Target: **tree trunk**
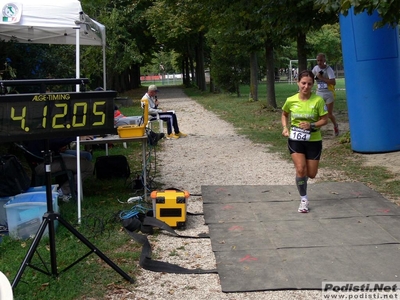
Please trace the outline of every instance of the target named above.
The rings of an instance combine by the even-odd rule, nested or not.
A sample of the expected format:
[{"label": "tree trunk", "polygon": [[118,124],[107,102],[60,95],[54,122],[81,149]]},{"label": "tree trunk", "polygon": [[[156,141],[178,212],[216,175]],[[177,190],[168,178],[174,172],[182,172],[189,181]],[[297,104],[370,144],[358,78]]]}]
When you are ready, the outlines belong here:
[{"label": "tree trunk", "polygon": [[211,93],[215,92],[215,88],[213,78],[211,76],[211,69],[210,72],[210,77],[209,92]]},{"label": "tree trunk", "polygon": [[185,60],[183,57],[181,61],[181,65],[182,81],[183,85],[187,86],[186,85],[186,81],[185,66]]},{"label": "tree trunk", "polygon": [[253,50],[250,54],[250,98],[254,101],[258,101],[258,68],[257,53]]},{"label": "tree trunk", "polygon": [[240,91],[240,85],[237,81],[235,84],[235,86],[237,97],[240,97],[241,96]]},{"label": "tree trunk", "polygon": [[120,87],[119,92],[125,92],[128,88],[128,79],[129,81],[128,70],[126,69],[122,72],[121,72],[119,76],[120,80]]},{"label": "tree trunk", "polygon": [[196,75],[197,83],[199,90],[204,91],[206,91],[205,71],[204,66],[204,34],[200,31],[199,35],[197,51],[196,66]]},{"label": "tree trunk", "polygon": [[189,58],[187,57],[186,56],[183,62],[184,74],[184,83],[185,87],[190,87],[190,80],[189,63]]},{"label": "tree trunk", "polygon": [[270,106],[274,108],[277,108],[275,91],[275,72],[273,46],[271,41],[267,40],[265,45],[267,70],[266,69],[267,79],[267,102],[268,106]]},{"label": "tree trunk", "polygon": [[141,83],[140,76],[140,66],[137,64],[133,65],[132,65],[130,69],[130,75],[129,73],[130,79],[130,89],[135,89],[139,87]]},{"label": "tree trunk", "polygon": [[[186,62],[186,71],[187,87],[190,87],[191,85],[191,75],[190,70],[192,67],[192,63],[190,57],[187,57]],[[193,73],[192,76],[194,76]]]},{"label": "tree trunk", "polygon": [[117,91],[117,92],[121,92],[121,74],[114,74],[112,78],[112,80],[111,89]]},{"label": "tree trunk", "polygon": [[306,40],[306,34],[301,32],[300,31],[297,35],[297,46],[298,66],[298,71],[299,73],[303,71],[303,70],[307,70],[307,59]]},{"label": "tree trunk", "polygon": [[[191,76],[189,76],[189,72],[188,72],[188,76],[189,84],[196,82],[196,73],[195,71],[193,59],[191,55],[189,55],[188,62],[188,68],[190,68],[190,72]],[[189,71],[189,69],[187,70]]]}]

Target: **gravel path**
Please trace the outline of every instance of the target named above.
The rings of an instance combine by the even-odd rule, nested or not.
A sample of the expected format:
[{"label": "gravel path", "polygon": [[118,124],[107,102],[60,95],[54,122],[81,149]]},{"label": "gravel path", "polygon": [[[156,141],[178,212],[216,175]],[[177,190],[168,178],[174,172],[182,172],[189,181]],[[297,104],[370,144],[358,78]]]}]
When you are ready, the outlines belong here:
[{"label": "gravel path", "polygon": [[[165,109],[172,109],[176,111],[181,131],[188,134],[188,137],[175,140],[163,140],[163,150],[157,154],[158,169],[161,173],[161,180],[167,187],[172,187],[188,191],[195,196],[190,197],[187,207],[188,211],[194,213],[202,213],[201,185],[289,185],[294,184],[294,169],[293,165],[280,159],[274,154],[269,153],[267,145],[256,145],[246,138],[237,134],[232,125],[219,119],[217,115],[208,111],[187,96],[179,88],[165,88],[161,87],[159,95],[160,105]],[[112,295],[109,299],[252,299],[321,299],[321,293],[317,291],[278,291],[239,293],[222,293],[218,274],[183,275],[159,273],[142,270],[132,291],[126,291],[119,295]],[[216,263],[209,239],[202,239],[194,240],[175,238],[165,234],[161,234],[156,237],[148,236],[153,248],[153,254],[157,255],[157,260],[165,261],[189,268],[216,269]],[[187,235],[196,235],[203,232],[208,232],[208,228],[204,223],[204,216],[188,216],[186,230],[179,233]]]}]

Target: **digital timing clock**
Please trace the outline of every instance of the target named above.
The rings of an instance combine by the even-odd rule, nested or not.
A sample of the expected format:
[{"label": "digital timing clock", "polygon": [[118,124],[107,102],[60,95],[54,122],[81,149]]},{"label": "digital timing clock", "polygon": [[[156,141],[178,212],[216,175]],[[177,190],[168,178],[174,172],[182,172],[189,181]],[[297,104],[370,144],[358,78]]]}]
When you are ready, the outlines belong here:
[{"label": "digital timing clock", "polygon": [[117,94],[115,91],[92,91],[90,92],[50,93],[16,94],[12,94],[0,95],[0,142],[4,142],[72,136],[91,135],[101,135],[115,132],[114,125],[114,99]]}]

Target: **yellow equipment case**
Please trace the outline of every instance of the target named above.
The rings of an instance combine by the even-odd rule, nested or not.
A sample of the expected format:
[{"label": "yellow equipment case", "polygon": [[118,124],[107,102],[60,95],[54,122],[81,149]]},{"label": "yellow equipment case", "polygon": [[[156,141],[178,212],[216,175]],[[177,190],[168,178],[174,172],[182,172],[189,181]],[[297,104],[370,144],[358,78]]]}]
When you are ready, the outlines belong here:
[{"label": "yellow equipment case", "polygon": [[188,199],[190,195],[188,191],[168,190],[163,191],[152,191],[151,196],[153,207],[153,216],[157,219],[162,221],[172,227],[184,227],[186,223],[186,217],[187,213],[186,204]]},{"label": "yellow equipment case", "polygon": [[143,99],[142,98],[141,103],[143,110],[143,124],[139,125],[127,125],[119,126],[117,129],[118,135],[122,138],[139,137],[143,137],[145,134],[145,129],[147,125],[148,121],[148,101],[147,99]]}]

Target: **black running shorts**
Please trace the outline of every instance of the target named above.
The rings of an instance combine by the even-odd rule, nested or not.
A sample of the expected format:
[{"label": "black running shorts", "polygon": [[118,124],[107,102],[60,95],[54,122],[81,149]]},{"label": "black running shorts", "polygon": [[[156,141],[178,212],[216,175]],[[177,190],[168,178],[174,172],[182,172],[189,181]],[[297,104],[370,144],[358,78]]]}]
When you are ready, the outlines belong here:
[{"label": "black running shorts", "polygon": [[288,147],[290,154],[297,153],[301,153],[305,155],[306,159],[313,160],[320,160],[322,149],[322,141],[296,141],[289,139],[288,140]]}]

